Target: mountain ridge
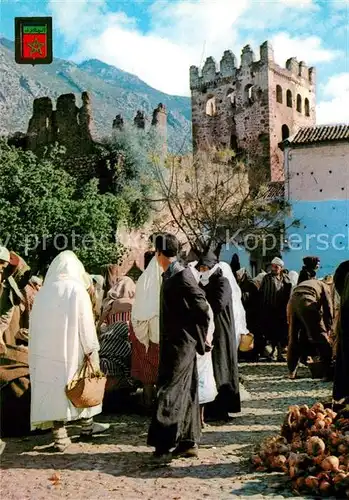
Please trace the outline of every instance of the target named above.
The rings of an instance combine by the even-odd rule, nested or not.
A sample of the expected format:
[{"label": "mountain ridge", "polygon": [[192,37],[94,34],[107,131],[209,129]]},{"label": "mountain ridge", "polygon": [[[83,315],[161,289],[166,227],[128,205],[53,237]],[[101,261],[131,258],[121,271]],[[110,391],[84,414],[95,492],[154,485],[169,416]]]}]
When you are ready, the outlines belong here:
[{"label": "mountain ridge", "polygon": [[79,64],[55,57],[51,65],[40,65],[32,66],[15,64],[14,55],[14,42],[4,38],[0,38],[0,114],[2,118],[0,126],[0,134],[5,135],[12,134],[17,131],[26,132],[29,120],[32,113],[33,99],[38,97],[49,96],[54,102],[60,94],[71,93],[77,94],[77,106],[81,101],[81,92],[88,91],[92,101],[93,124],[92,131],[93,137],[98,140],[111,134],[113,120],[117,114],[121,114],[125,120],[132,121],[138,110],[144,111],[149,124],[152,117],[152,112],[160,102],[166,106],[168,117],[168,143],[170,152],[185,152],[191,149],[191,112],[190,101],[189,97],[171,96],[153,88],[134,75],[96,59],[89,59]]}]

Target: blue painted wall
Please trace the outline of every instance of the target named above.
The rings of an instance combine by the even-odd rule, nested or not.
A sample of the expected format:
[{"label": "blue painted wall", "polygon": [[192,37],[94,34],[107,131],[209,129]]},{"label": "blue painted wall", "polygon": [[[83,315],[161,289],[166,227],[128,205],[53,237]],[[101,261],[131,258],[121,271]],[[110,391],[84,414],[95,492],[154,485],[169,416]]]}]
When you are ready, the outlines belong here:
[{"label": "blue painted wall", "polygon": [[231,244],[230,244],[223,247],[220,254],[220,260],[226,262],[230,264],[233,254],[237,253],[239,257],[240,261],[241,267],[245,267],[246,269],[250,270],[250,257],[248,252],[243,249],[238,249],[235,245]]},{"label": "blue painted wall", "polygon": [[297,270],[301,269],[303,256],[312,255],[318,256],[321,260],[321,266],[318,275],[323,276],[327,274],[333,274],[337,266],[344,260],[349,260],[349,200],[326,200],[322,201],[304,201],[292,202],[292,215],[286,222],[286,227],[290,224],[292,220],[300,219],[300,228],[293,227],[289,229],[287,234],[291,249],[283,253],[283,257],[287,268]]},{"label": "blue painted wall", "polygon": [[[334,273],[337,266],[344,260],[349,260],[349,200],[329,200],[325,201],[298,201],[292,203],[292,214],[286,221],[286,228],[296,219],[300,220],[300,226],[289,228],[286,235],[290,248],[285,247],[282,255],[287,269],[299,271],[303,265],[302,258],[308,255],[318,256],[321,260],[321,266],[318,273],[319,277]],[[234,252],[239,255],[241,266],[250,270],[249,253],[242,249],[238,250],[234,245],[230,244],[222,249],[220,259],[229,263]]]}]

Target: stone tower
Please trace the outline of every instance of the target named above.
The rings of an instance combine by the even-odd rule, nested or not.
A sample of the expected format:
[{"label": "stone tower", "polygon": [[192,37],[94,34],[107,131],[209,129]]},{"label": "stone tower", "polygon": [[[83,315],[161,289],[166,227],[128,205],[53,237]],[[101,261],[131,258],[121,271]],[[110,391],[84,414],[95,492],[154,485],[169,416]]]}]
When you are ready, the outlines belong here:
[{"label": "stone tower", "polygon": [[166,107],[162,103],[158,103],[160,104],[154,109],[152,119],[152,127],[154,127],[156,135],[158,139],[162,146],[162,152],[166,157],[167,151],[167,114]]},{"label": "stone tower", "polygon": [[221,60],[219,70],[213,57],[208,57],[201,71],[195,66],[190,66],[190,84],[192,100],[193,149],[201,149],[209,146],[226,147],[235,150],[238,154],[244,152],[250,161],[257,165],[268,169],[271,181],[283,181],[283,154],[278,145],[282,140],[293,134],[301,127],[315,125],[315,99],[316,75],[315,68],[308,68],[304,62],[299,62],[294,58],[287,60],[285,69],[275,64],[272,46],[266,41],[260,47],[260,59],[255,62],[255,56],[249,45],[243,48],[241,56],[241,65],[237,68],[235,55],[229,50],[225,51]]}]

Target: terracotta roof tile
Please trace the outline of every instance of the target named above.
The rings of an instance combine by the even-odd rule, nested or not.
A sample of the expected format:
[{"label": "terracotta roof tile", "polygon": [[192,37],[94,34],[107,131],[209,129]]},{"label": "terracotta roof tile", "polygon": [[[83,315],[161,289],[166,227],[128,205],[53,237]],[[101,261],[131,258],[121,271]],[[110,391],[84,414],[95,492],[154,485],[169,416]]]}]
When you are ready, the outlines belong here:
[{"label": "terracotta roof tile", "polygon": [[287,141],[292,144],[307,144],[320,142],[335,141],[349,141],[349,124],[344,124],[340,125],[323,125],[311,127],[304,127],[299,130],[296,134],[286,140]]}]

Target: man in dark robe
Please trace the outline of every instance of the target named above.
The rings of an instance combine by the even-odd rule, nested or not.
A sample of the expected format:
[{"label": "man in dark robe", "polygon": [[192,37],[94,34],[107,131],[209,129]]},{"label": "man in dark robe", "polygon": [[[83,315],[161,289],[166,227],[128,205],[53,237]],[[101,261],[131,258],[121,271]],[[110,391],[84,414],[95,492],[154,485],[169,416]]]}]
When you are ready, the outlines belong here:
[{"label": "man in dark robe", "polygon": [[259,323],[258,319],[259,307],[259,293],[257,285],[245,268],[241,268],[237,273],[237,281],[242,294],[241,300],[246,313],[246,324],[248,329],[254,336],[254,349],[249,353],[243,353],[245,354],[244,358],[251,360],[258,360],[260,350],[259,346],[262,344],[262,340],[258,337],[259,331]]},{"label": "man in dark robe", "polygon": [[268,274],[264,276],[262,284],[259,290],[260,300],[260,315],[261,333],[271,345],[273,350],[272,355],[277,347],[277,361],[286,361],[283,357],[283,349],[287,346],[288,336],[287,309],[287,305],[290,298],[292,288],[292,284],[287,274],[283,273],[284,263],[280,258],[276,257],[271,264],[271,270]]},{"label": "man in dark robe", "polygon": [[203,289],[214,314],[215,329],[213,336],[213,343],[212,358],[214,373],[218,394],[215,400],[205,406],[206,416],[207,420],[230,421],[229,413],[239,413],[241,410],[241,404],[240,400],[236,334],[235,333],[233,312],[232,305],[232,290],[228,280],[225,278],[214,253],[210,251],[200,258],[197,267],[201,273],[200,285]]},{"label": "man in dark robe", "polygon": [[339,401],[344,400],[345,403],[349,404],[349,261],[344,261],[337,269],[334,276],[334,281],[335,287],[340,297],[340,307],[339,318],[337,328],[337,341],[336,362],[333,395],[334,400]]},{"label": "man in dark robe", "polygon": [[302,357],[318,355],[326,368],[325,376],[330,376],[332,360],[332,350],[329,337],[333,322],[333,306],[331,292],[331,286],[323,281],[313,279],[302,282],[294,288],[290,302],[290,314],[291,312],[289,343],[288,348],[287,357],[289,373],[289,378],[295,379],[299,362]]},{"label": "man in dark robe", "polygon": [[155,447],[155,457],[168,456],[170,450],[175,447],[172,456],[192,457],[198,454],[197,444],[201,434],[200,413],[198,397],[198,378],[196,362],[196,353],[203,355],[205,351],[205,342],[209,324],[208,306],[204,294],[197,284],[190,269],[183,267],[177,260],[179,245],[178,240],[170,234],[156,236],[155,245],[156,255],[160,266],[164,270],[160,301],[160,352],[157,399],[155,412],[148,432],[148,445]]},{"label": "man in dark robe", "polygon": [[305,281],[316,278],[316,273],[320,266],[320,260],[318,257],[314,256],[308,256],[303,258],[303,264],[304,264],[299,274],[298,283],[299,284]]}]

